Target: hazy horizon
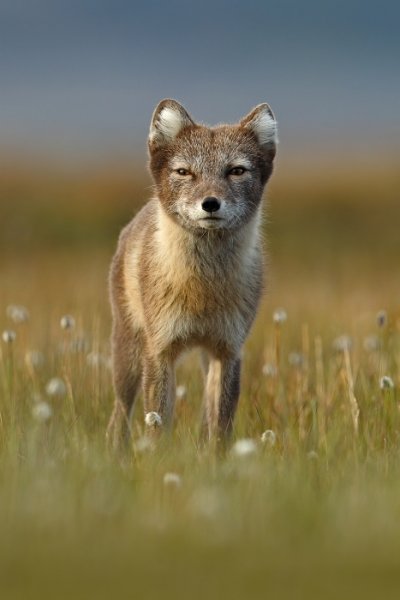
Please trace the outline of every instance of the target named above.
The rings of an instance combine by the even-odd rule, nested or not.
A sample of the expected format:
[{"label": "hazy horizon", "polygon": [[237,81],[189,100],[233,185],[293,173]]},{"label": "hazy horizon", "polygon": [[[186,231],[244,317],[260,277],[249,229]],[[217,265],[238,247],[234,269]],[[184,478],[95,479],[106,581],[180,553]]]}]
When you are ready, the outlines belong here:
[{"label": "hazy horizon", "polygon": [[119,0],[108,2],[91,0],[64,2],[2,0],[0,7],[0,70],[3,84],[0,107],[1,153],[27,154],[70,160],[119,155],[143,155],[150,117],[156,103],[165,96],[181,100],[196,119],[211,123],[236,121],[259,102],[268,101],[276,113],[280,128],[281,145],[290,153],[290,149],[340,151],[342,141],[367,155],[398,149],[400,90],[398,71],[400,44],[398,29],[400,6],[393,1],[384,0],[377,9],[374,3],[357,1],[320,3],[310,0],[305,3],[251,0],[247,3],[205,0],[201,5],[175,0],[163,5],[151,1],[145,5]]}]

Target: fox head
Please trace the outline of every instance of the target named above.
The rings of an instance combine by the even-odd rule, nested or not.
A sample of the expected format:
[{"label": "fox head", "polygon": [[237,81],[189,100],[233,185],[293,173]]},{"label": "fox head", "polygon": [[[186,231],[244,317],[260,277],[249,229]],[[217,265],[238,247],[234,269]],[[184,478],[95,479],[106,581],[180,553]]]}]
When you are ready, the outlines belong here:
[{"label": "fox head", "polygon": [[271,174],[277,141],[277,124],[270,107],[265,103],[257,106],[237,124],[209,127],[195,123],[183,106],[174,100],[166,99],[158,104],[152,118],[149,137],[150,168],[154,178],[160,202],[168,215],[186,229],[199,232],[214,229],[224,229],[231,230],[239,227],[251,219],[260,204],[264,187]]}]

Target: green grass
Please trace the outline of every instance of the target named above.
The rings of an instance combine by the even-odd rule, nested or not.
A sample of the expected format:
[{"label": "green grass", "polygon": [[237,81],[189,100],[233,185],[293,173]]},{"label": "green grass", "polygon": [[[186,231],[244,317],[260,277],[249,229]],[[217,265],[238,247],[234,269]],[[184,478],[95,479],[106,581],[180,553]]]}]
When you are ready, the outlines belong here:
[{"label": "green grass", "polygon": [[[400,421],[398,388],[400,380],[400,343],[397,281],[383,291],[370,286],[371,272],[360,273],[356,281],[349,278],[334,290],[326,280],[312,281],[311,274],[291,272],[285,284],[275,279],[244,352],[242,395],[235,427],[235,439],[252,438],[259,449],[251,456],[237,456],[231,451],[221,459],[197,443],[202,385],[195,353],[178,367],[177,381],[188,389],[185,399],[177,402],[175,430],[153,451],[140,450],[143,422],[140,401],[135,415],[133,447],[118,457],[106,449],[105,430],[113,402],[109,364],[109,315],[106,300],[106,275],[109,256],[101,253],[94,257],[39,256],[14,259],[3,266],[4,295],[0,311],[0,328],[16,330],[17,338],[12,344],[1,343],[0,376],[0,586],[2,598],[69,597],[197,598],[336,597],[340,594],[367,597],[398,597],[400,534]],[[30,314],[29,321],[16,325],[6,314],[6,306],[12,302],[27,304]],[[65,395],[48,397],[45,386],[52,377],[59,377],[66,383]],[[352,336],[350,353],[335,350],[332,344],[341,332]],[[51,418],[41,423],[33,413],[38,401],[46,402],[52,409]],[[273,308],[284,304],[289,319],[277,329],[272,320]],[[34,349],[43,353],[44,365],[32,369],[26,361],[26,353]],[[62,330],[58,322],[64,313],[72,313],[77,321],[74,330]],[[270,448],[259,441],[266,428],[276,432],[276,444]],[[382,375],[390,375],[396,387],[382,392],[379,384]],[[388,309],[387,323],[379,328],[375,316],[379,307]],[[363,341],[367,335],[376,336],[377,350],[365,350]],[[181,485],[164,484],[165,473],[178,473]],[[265,363],[279,368],[273,377],[263,374]],[[288,272],[284,262],[275,265],[275,271]],[[301,364],[294,364],[293,351],[301,355]],[[358,427],[355,422],[354,402],[359,410]]]},{"label": "green grass", "polygon": [[[195,352],[177,367],[177,383],[186,387],[186,397],[177,403],[174,432],[153,451],[143,451],[143,412],[139,401],[133,425],[133,445],[125,454],[115,455],[106,447],[105,432],[113,401],[109,363],[110,316],[107,298],[107,270],[119,228],[149,193],[145,177],[140,181],[104,170],[104,176],[74,178],[14,174],[0,179],[0,331],[14,329],[17,338],[9,345],[0,339],[0,599],[53,598],[255,598],[399,598],[400,583],[400,283],[398,277],[399,235],[398,170],[343,175],[333,182],[331,173],[287,179],[278,171],[271,183],[268,236],[271,257],[266,297],[244,351],[242,390],[233,441],[248,437],[256,442],[257,451],[246,457],[230,452],[219,458],[198,443],[202,385]],[[10,304],[26,305],[30,319],[17,325],[5,313]],[[63,380],[66,393],[50,398],[45,387],[54,376]],[[289,317],[279,329],[273,324],[272,311],[283,305]],[[353,342],[348,352],[334,348],[335,339],[346,333]],[[52,412],[47,422],[35,417],[38,402],[46,402]],[[43,353],[43,365],[32,368],[25,356],[33,350]],[[72,313],[77,324],[70,330],[60,329],[60,317]],[[263,445],[259,439],[267,428],[276,434],[274,446]],[[394,389],[380,390],[380,378],[386,375],[393,379]],[[181,485],[164,484],[166,473],[178,474]],[[387,322],[380,328],[375,317],[381,308],[387,311]]]}]

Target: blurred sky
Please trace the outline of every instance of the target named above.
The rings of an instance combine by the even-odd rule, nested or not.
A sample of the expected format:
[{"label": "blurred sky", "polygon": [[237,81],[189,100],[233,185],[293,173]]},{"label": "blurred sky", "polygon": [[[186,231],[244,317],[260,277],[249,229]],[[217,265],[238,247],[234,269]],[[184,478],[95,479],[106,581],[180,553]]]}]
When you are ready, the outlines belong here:
[{"label": "blurred sky", "polygon": [[212,123],[237,120],[259,102],[268,101],[276,113],[280,126],[280,142],[298,152],[320,147],[327,150],[350,144],[372,154],[396,146],[400,131],[400,2],[393,0],[370,1],[264,0],[205,0],[194,2],[179,0],[154,1],[96,0],[0,0],[0,148],[6,152],[25,152],[82,160],[110,155],[144,151],[149,120],[155,104],[165,96],[181,100],[196,119]]}]

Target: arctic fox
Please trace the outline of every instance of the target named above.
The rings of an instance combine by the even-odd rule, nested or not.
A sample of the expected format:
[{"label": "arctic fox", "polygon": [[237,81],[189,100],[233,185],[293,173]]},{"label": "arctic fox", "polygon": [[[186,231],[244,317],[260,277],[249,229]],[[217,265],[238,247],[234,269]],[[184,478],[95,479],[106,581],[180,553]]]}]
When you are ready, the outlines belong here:
[{"label": "arctic fox", "polygon": [[112,341],[113,377],[116,401],[108,432],[115,431],[118,415],[123,415],[125,433],[129,433],[129,419],[136,395],[142,386],[147,425],[159,425],[168,428],[172,421],[175,396],[174,363],[182,351],[199,346],[203,351],[206,375],[203,432],[208,439],[225,440],[230,433],[239,396],[241,350],[255,316],[262,289],[263,261],[260,227],[262,192],[271,174],[277,141],[277,122],[268,104],[260,104],[237,124],[209,127],[196,123],[178,101],[166,99],[159,103],[153,114],[148,141],[151,172],[154,178],[156,194],[122,231],[110,270],[110,290],[113,319]]}]

